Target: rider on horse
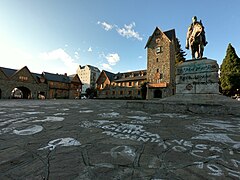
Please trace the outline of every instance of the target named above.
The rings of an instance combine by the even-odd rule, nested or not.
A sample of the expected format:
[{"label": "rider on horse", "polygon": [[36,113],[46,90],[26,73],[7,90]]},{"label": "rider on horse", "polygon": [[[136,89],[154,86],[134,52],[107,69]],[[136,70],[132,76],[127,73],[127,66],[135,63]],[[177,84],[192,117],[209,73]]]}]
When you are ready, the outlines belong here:
[{"label": "rider on horse", "polygon": [[197,21],[197,17],[195,15],[192,19],[192,22],[188,29],[186,43],[186,49],[190,49],[188,48],[192,45],[190,44],[189,43],[189,39],[193,31],[194,25],[199,24],[201,27],[202,25],[202,35],[203,45],[206,46],[207,44],[206,38],[205,34],[204,27],[201,20],[200,21],[200,22]]}]

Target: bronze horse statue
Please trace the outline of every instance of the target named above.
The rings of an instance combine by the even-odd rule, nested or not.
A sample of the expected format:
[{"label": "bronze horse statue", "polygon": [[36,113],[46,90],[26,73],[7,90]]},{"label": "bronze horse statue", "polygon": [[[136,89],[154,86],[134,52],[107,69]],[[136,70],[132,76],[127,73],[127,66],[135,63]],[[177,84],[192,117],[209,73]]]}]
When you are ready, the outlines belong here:
[{"label": "bronze horse statue", "polygon": [[204,33],[203,26],[199,23],[195,23],[193,26],[193,28],[192,33],[191,33],[189,38],[188,41],[192,55],[192,59],[201,59],[203,57],[203,53],[205,44],[204,39]]}]

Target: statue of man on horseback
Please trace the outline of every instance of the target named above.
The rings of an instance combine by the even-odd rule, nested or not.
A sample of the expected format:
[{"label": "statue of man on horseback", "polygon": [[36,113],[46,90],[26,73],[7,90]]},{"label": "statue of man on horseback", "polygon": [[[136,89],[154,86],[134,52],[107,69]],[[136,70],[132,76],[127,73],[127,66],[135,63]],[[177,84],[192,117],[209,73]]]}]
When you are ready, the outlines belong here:
[{"label": "statue of man on horseback", "polygon": [[203,57],[203,54],[204,48],[207,44],[204,28],[203,23],[202,25],[201,19],[198,23],[196,15],[192,18],[192,22],[188,29],[186,43],[186,49],[188,49],[190,48],[192,54],[192,58],[195,59],[199,59]]}]

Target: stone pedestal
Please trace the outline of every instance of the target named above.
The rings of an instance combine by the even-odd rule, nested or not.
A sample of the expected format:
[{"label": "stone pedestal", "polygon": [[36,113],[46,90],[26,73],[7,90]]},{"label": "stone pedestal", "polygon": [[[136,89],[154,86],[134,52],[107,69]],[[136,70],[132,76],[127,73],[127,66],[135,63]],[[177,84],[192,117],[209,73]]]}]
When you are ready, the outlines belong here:
[{"label": "stone pedestal", "polygon": [[218,73],[219,67],[216,60],[213,60],[205,58],[203,59],[193,60],[189,60],[177,66],[176,71],[176,94],[219,94]]}]

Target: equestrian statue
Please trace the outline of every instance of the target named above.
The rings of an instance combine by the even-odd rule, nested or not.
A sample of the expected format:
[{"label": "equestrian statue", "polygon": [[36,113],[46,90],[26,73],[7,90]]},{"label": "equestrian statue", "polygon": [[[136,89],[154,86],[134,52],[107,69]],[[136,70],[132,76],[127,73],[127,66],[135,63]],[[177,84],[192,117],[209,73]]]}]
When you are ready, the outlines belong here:
[{"label": "equestrian statue", "polygon": [[203,56],[204,47],[206,46],[208,42],[207,43],[206,38],[203,23],[202,25],[201,19],[198,23],[196,15],[192,18],[192,22],[188,29],[186,43],[186,49],[191,49],[192,59],[201,59]]}]

